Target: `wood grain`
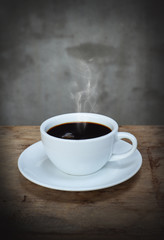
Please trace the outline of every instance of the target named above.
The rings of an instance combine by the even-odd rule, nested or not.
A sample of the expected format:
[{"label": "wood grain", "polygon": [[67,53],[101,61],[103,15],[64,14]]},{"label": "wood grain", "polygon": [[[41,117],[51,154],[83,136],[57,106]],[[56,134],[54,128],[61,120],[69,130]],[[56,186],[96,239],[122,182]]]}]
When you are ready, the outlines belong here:
[{"label": "wood grain", "polygon": [[164,126],[120,126],[120,131],[126,131],[130,132],[136,136],[138,140],[138,148],[142,155],[143,159],[143,164],[141,169],[134,177],[127,181],[114,187],[96,191],[84,192],[71,192],[52,190],[37,185],[30,182],[21,175],[17,167],[17,161],[19,156],[23,150],[35,142],[40,140],[39,126],[2,126],[0,129],[0,151],[1,155],[0,164],[0,176],[1,188],[0,195],[1,226],[6,235],[13,236],[22,239],[160,239],[164,234],[164,150]]}]

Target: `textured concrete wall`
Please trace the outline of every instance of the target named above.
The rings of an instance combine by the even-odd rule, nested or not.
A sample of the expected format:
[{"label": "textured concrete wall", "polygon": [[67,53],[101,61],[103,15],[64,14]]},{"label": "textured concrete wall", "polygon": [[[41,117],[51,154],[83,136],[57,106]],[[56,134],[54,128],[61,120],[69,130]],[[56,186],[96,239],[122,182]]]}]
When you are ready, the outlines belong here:
[{"label": "textured concrete wall", "polygon": [[1,29],[0,44],[1,57],[0,72],[0,105],[1,111],[0,124],[40,124],[44,119],[57,114],[79,111],[89,111],[101,113],[115,118],[121,124],[164,124],[163,104],[164,96],[164,55],[163,12],[162,1],[138,1],[132,0],[82,1],[51,1],[47,0],[33,1],[5,1],[0,2]]}]

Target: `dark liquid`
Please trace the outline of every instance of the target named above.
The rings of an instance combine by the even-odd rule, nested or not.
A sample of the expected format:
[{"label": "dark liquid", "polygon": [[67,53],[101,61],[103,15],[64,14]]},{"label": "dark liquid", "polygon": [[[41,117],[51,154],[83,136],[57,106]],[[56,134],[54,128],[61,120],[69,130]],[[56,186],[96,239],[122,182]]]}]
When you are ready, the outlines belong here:
[{"label": "dark liquid", "polygon": [[103,136],[111,132],[111,129],[106,126],[97,123],[87,122],[73,122],[71,123],[66,123],[59,125],[53,127],[48,130],[47,133],[52,136],[59,138],[66,139],[73,139],[77,140],[94,138],[98,137]]}]

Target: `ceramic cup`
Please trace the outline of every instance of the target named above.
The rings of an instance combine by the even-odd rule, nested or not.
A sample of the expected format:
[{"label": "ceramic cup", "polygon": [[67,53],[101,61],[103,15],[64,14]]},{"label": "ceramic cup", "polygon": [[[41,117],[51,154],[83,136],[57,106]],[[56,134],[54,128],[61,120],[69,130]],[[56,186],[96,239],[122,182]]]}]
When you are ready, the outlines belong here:
[{"label": "ceramic cup", "polygon": [[[41,137],[46,153],[48,157],[55,166],[62,171],[68,174],[75,175],[87,175],[95,172],[102,168],[108,161],[115,161],[126,158],[133,154],[137,147],[137,141],[135,137],[131,134],[126,132],[118,132],[118,125],[116,121],[106,116],[98,114],[90,113],[72,113],[68,114],[65,114],[52,117],[43,122],[40,127]],[[46,133],[50,128],[64,123],[68,123],[71,122],[91,122],[101,124],[109,127],[112,131],[104,136],[88,139],[75,140],[71,139],[63,139],[52,136]],[[132,146],[128,152],[120,154],[113,154],[113,148],[117,141],[124,138],[131,140]]]}]

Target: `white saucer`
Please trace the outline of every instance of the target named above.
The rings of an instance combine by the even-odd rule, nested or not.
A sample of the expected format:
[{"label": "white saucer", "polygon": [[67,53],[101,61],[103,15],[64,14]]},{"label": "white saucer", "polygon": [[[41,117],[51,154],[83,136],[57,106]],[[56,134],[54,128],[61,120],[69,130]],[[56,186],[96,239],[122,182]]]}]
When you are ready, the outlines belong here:
[{"label": "white saucer", "polygon": [[[66,174],[55,167],[46,156],[41,140],[29,147],[23,151],[18,160],[18,167],[23,176],[32,182],[42,186],[53,189],[69,191],[85,191],[96,190],[114,186],[123,182],[127,180],[137,173],[140,168],[142,164],[142,157],[139,151],[137,150],[129,157],[125,159],[120,160],[111,162],[109,161],[102,169],[95,173],[85,176],[75,176]],[[131,145],[124,141],[120,140],[115,147],[114,153],[121,153],[125,152],[130,149]]]}]

